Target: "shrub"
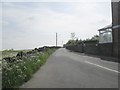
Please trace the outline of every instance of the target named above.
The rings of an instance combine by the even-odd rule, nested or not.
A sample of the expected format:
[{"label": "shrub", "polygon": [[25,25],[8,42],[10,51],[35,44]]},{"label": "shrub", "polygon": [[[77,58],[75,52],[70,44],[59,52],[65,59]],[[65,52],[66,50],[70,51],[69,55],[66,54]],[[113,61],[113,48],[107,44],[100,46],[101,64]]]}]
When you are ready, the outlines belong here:
[{"label": "shrub", "polygon": [[17,88],[25,82],[29,80],[31,78],[32,74],[36,72],[40,67],[41,66],[45,63],[47,59],[55,50],[56,49],[48,49],[46,52],[42,53],[37,53],[33,55],[34,56],[28,58],[24,58],[21,60],[17,60],[16,62],[10,63],[6,63],[6,61],[3,61],[2,72],[2,87],[3,89],[10,88]]}]

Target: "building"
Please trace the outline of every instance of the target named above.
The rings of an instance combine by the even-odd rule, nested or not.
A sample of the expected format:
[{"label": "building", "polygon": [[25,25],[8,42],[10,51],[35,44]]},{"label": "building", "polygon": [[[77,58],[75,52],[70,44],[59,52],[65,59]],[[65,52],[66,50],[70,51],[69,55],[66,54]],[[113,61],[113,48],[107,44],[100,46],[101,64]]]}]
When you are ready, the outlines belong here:
[{"label": "building", "polygon": [[112,2],[112,25],[113,29],[112,27],[113,39],[113,56],[116,57],[120,57],[119,53],[120,49],[120,1],[118,2]]},{"label": "building", "polygon": [[101,29],[99,29],[99,37],[100,35],[99,44],[99,50],[101,53],[101,55],[106,56],[114,57],[116,58],[120,58],[120,52],[119,54],[120,50],[120,1],[118,2],[114,2],[110,3],[113,5],[111,5],[112,7],[112,24],[105,27]]}]

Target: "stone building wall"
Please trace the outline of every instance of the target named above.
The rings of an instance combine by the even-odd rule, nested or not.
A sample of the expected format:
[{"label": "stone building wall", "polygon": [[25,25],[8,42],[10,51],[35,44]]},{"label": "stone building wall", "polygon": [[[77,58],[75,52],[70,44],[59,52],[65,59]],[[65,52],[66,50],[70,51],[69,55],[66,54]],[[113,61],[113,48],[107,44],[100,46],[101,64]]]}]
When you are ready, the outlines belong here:
[{"label": "stone building wall", "polygon": [[[118,56],[120,59],[120,29],[119,27],[118,34]],[[120,26],[120,2],[119,0],[119,4],[118,15],[118,23]]]},{"label": "stone building wall", "polygon": [[[120,24],[120,2],[112,2],[112,25],[115,26]],[[120,43],[119,39],[120,41],[120,29],[116,28],[118,29],[113,29],[113,55],[114,57],[118,57],[119,56],[118,53],[120,46],[119,48]]]}]

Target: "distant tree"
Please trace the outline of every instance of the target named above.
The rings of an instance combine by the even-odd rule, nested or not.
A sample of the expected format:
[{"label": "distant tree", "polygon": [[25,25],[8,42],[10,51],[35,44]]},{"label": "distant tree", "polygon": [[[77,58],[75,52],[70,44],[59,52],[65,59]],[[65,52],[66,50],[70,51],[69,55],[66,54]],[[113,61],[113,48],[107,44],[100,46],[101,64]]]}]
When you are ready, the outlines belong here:
[{"label": "distant tree", "polygon": [[75,40],[69,40],[67,43],[67,45],[75,45]]},{"label": "distant tree", "polygon": [[99,40],[99,36],[98,35],[94,35],[91,39],[92,40]]},{"label": "distant tree", "polygon": [[94,35],[92,38],[88,38],[82,41],[92,41],[97,40],[98,41],[99,40],[99,36],[98,35]]},{"label": "distant tree", "polygon": [[78,44],[82,43],[83,42],[80,38],[80,40],[78,40]]},{"label": "distant tree", "polygon": [[74,49],[73,48],[80,45],[82,43],[83,45],[85,41],[96,41],[97,40],[98,41],[99,40],[99,36],[98,35],[94,35],[93,37],[82,40],[80,39],[79,41],[78,38],[75,37],[75,33],[71,33],[71,38],[72,39],[68,40],[68,42],[63,46],[70,49]]},{"label": "distant tree", "polygon": [[63,44],[63,48],[67,47],[66,46],[66,44]]},{"label": "distant tree", "polygon": [[79,43],[78,37],[75,41],[75,45],[78,45]]},{"label": "distant tree", "polygon": [[75,38],[75,33],[73,33],[75,32],[71,33],[71,39],[74,40]]}]

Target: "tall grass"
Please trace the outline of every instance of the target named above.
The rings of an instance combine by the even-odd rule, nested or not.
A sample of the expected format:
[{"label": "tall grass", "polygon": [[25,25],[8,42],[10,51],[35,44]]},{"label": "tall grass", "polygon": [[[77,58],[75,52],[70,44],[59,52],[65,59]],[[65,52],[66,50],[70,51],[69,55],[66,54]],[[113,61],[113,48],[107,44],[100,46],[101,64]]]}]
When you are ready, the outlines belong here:
[{"label": "tall grass", "polygon": [[27,58],[24,57],[23,60],[19,60],[13,63],[7,63],[4,61],[3,60],[2,75],[2,87],[3,89],[10,88],[17,88],[23,84],[25,82],[26,82],[32,77],[33,73],[34,73],[45,63],[47,59],[55,50],[56,49],[50,49],[45,52],[43,53],[36,53],[34,56]]}]

